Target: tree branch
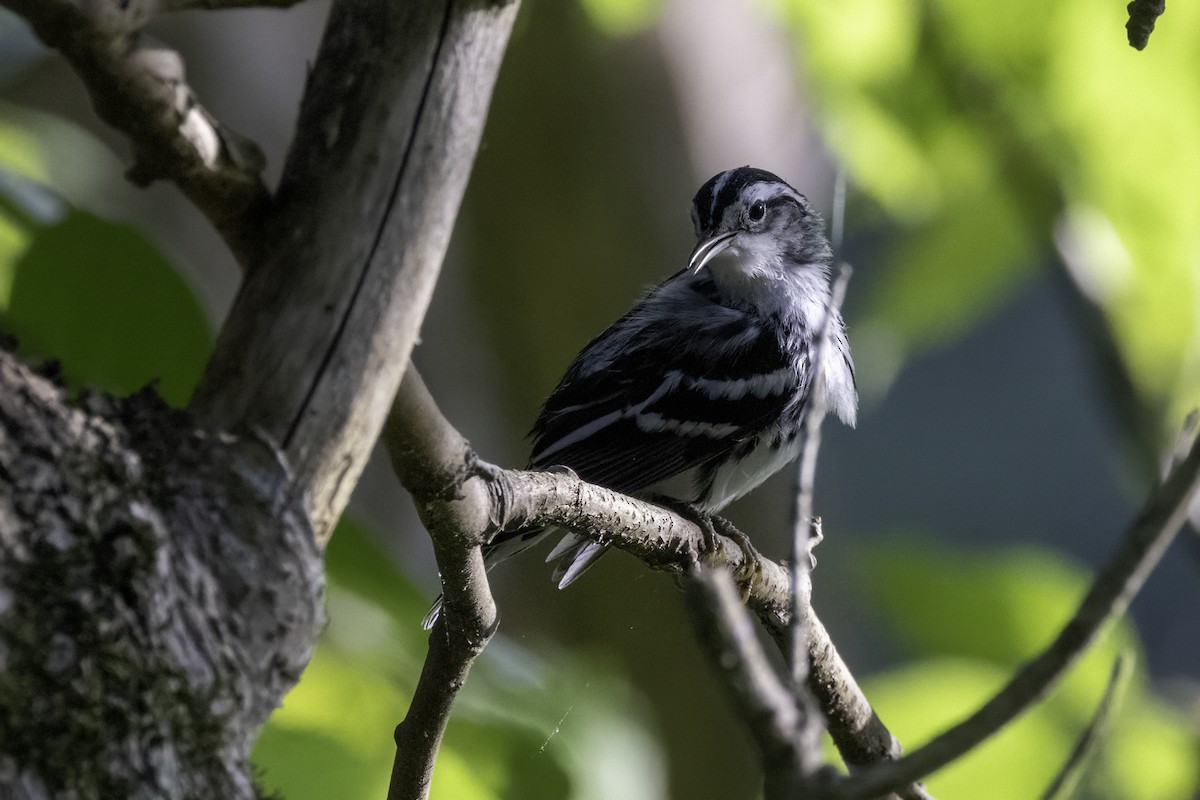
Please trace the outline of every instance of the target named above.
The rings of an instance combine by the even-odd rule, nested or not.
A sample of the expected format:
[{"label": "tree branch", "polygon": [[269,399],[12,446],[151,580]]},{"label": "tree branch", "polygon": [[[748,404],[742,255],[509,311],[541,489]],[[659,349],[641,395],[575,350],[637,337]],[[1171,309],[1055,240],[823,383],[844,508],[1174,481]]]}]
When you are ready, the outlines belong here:
[{"label": "tree branch", "polygon": [[[560,526],[634,554],[651,568],[679,574],[696,563],[704,552],[705,533],[692,522],[671,511],[562,474],[505,470],[476,462],[463,438],[441,414],[414,367],[408,367],[382,438],[403,484],[413,492],[419,508],[426,506],[423,498],[456,496],[457,488],[480,484],[486,491],[481,497],[472,487],[459,501],[479,504],[469,517],[474,522],[461,534],[476,544],[501,529],[527,524]],[[864,765],[898,757],[901,747],[873,710],[814,612],[808,607],[805,628],[811,665],[809,684],[826,717],[828,729],[844,760],[851,765]],[[739,577],[738,590],[785,653],[791,597],[788,569],[762,558],[758,569],[743,569],[743,551],[731,540],[722,538],[725,564]],[[470,618],[482,605],[469,600],[464,607],[454,598],[455,584],[470,585],[472,570],[464,577],[447,570],[440,557],[447,616]],[[433,534],[437,548],[444,533]]]},{"label": "tree branch", "polygon": [[435,761],[453,704],[475,660],[490,639],[499,621],[479,547],[491,523],[486,514],[487,499],[480,481],[469,479],[477,462],[467,443],[441,415],[415,369],[410,366],[386,424],[382,437],[402,484],[410,491],[433,542],[444,589],[444,610],[430,635],[430,647],[408,713],[394,732],[397,746],[388,799],[427,798]]},{"label": "tree branch", "polygon": [[1027,663],[997,695],[964,721],[933,739],[923,747],[897,760],[877,765],[850,776],[844,785],[844,797],[870,798],[929,774],[965,754],[1042,698],[1078,659],[1106,625],[1123,612],[1187,519],[1188,506],[1200,487],[1200,439],[1195,440],[1186,458],[1150,496],[1110,562],[1097,576],[1075,614],[1047,649]]},{"label": "tree branch", "polygon": [[1066,761],[1042,796],[1042,800],[1067,800],[1071,797],[1097,746],[1107,730],[1109,721],[1115,706],[1117,706],[1128,676],[1131,657],[1128,653],[1120,653],[1115,661],[1104,693],[1091,720],[1080,736]]},{"label": "tree branch", "polygon": [[439,270],[480,137],[491,93],[517,4],[477,0],[441,0],[418,3],[370,3],[342,0],[335,2],[305,96],[300,119],[267,232],[273,245],[243,283],[190,407],[213,427],[258,429],[280,442],[306,498],[320,542],[324,542],[344,507],[380,431],[416,338]]},{"label": "tree branch", "polygon": [[739,596],[732,577],[724,567],[709,568],[696,564],[688,569],[685,587],[697,636],[715,669],[723,676],[722,684],[728,689],[735,709],[739,712],[757,744],[762,757],[765,777],[764,796],[769,800],[797,797],[824,797],[827,782],[835,776],[824,764],[819,735],[815,738],[806,735],[810,725],[802,718],[809,713],[817,714],[814,724],[820,732],[820,718],[814,702],[802,704],[789,686],[785,684],[763,651],[752,622]]},{"label": "tree branch", "polygon": [[84,83],[98,117],[130,138],[135,160],[127,175],[135,184],[144,185],[159,179],[172,180],[211,222],[244,266],[254,262],[263,243],[261,227],[269,205],[269,195],[260,177],[264,159],[256,145],[220,123],[201,104],[186,80],[182,58],[177,53],[139,31],[161,4],[150,1],[132,3],[103,0],[81,3],[68,0],[0,0],[3,5],[24,17],[44,44],[61,52]]}]

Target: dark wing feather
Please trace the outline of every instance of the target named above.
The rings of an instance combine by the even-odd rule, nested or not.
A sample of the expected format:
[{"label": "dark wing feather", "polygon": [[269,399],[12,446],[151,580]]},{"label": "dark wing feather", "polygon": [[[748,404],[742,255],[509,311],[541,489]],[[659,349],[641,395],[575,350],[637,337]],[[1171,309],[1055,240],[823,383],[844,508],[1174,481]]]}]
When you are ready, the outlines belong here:
[{"label": "dark wing feather", "polygon": [[[745,314],[723,314],[718,324],[707,320],[688,328],[676,322],[646,323],[622,353],[617,353],[603,369],[588,371],[588,363],[622,325],[634,324],[629,314],[585,348],[546,403],[534,427],[532,469],[565,464],[583,479],[629,494],[695,467],[717,460],[776,421],[796,402],[801,376],[797,374],[768,393],[724,397],[713,384],[790,370],[796,359],[784,351],[777,329]],[[699,423],[707,434],[694,425],[685,430],[680,423]],[[657,431],[651,419],[665,422]]]}]

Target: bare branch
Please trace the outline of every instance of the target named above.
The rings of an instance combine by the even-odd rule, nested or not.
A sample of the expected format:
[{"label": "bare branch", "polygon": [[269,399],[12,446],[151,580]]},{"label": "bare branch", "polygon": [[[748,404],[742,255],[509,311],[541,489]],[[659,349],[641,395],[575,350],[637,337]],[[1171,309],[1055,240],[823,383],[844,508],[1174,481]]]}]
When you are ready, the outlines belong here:
[{"label": "bare branch", "polygon": [[822,366],[829,341],[830,329],[842,305],[852,269],[847,264],[843,264],[833,285],[811,356],[813,372],[803,423],[803,443],[797,472],[796,501],[791,559],[792,602],[791,607],[791,647],[787,650],[798,701],[803,711],[801,721],[804,726],[798,733],[805,749],[819,746],[821,730],[815,702],[807,688],[809,665],[804,609],[810,605],[812,586],[811,582],[812,546],[819,541],[821,534],[820,521],[814,517],[814,487],[822,424],[827,412],[824,375]]},{"label": "bare branch", "polygon": [[1131,657],[1128,653],[1121,653],[1115,661],[1103,696],[1091,720],[1079,738],[1067,760],[1043,795],[1041,800],[1066,800],[1071,797],[1097,746],[1107,729],[1109,719],[1126,685]]},{"label": "bare branch", "polygon": [[[561,474],[505,470],[472,461],[466,442],[442,416],[411,364],[400,387],[383,439],[403,483],[418,497],[450,497],[462,486],[484,483],[488,496],[472,514],[471,530],[478,531],[485,516],[489,532],[528,523],[561,526],[632,553],[652,568],[679,574],[697,562],[703,552],[706,533],[691,521],[673,512]],[[811,607],[806,609],[806,630],[811,663],[809,684],[826,717],[829,731],[845,761],[853,766],[899,757],[900,745],[875,714]],[[784,652],[787,641],[791,588],[787,569],[762,557],[759,571],[742,569],[743,550],[731,540],[724,540],[725,562],[737,576],[746,576],[739,584],[739,590]],[[472,579],[456,576],[439,560],[443,575],[447,613],[457,617],[471,614],[472,602],[457,610],[452,585]]]},{"label": "bare branch", "polygon": [[1152,494],[1126,534],[1114,557],[1096,578],[1077,611],[1048,648],[1025,665],[1004,688],[973,715],[914,752],[895,761],[871,767],[847,778],[844,797],[870,798],[929,774],[971,750],[1044,696],[1096,638],[1104,627],[1122,613],[1187,519],[1188,504],[1200,488],[1200,439],[1194,442],[1187,457]]},{"label": "bare branch", "polygon": [[385,420],[427,308],[480,138],[492,89],[517,6],[488,0],[441,0],[418,3],[367,3],[345,0],[334,3],[301,110],[297,136],[288,159],[268,230],[272,247],[243,283],[190,407],[213,427],[261,429],[282,444],[306,497],[321,542],[325,541],[345,505]]},{"label": "bare branch", "polygon": [[797,734],[808,727],[802,716],[807,712],[767,658],[729,572],[723,568],[708,568],[698,564],[688,569],[685,585],[696,633],[713,666],[725,677],[721,683],[729,689],[734,708],[739,712],[757,743],[762,756],[765,776],[765,797],[771,800],[779,798],[825,796],[819,775],[827,780],[835,777],[823,768],[820,738],[804,740]]},{"label": "bare branch", "polygon": [[499,621],[479,547],[490,524],[487,514],[488,498],[480,480],[469,478],[476,460],[467,443],[441,415],[414,367],[408,368],[382,436],[400,480],[411,493],[432,540],[443,581],[444,611],[431,633],[430,648],[407,715],[394,734],[397,747],[388,797],[392,800],[427,797],[436,758],[453,703],[474,662],[491,637]]},{"label": "bare branch", "polygon": [[109,0],[80,3],[69,0],[0,0],[2,4],[25,18],[44,44],[61,52],[82,79],[98,117],[130,138],[134,153],[134,164],[126,174],[140,186],[160,179],[173,180],[226,240],[235,256],[245,266],[254,262],[262,242],[261,229],[269,204],[269,196],[260,176],[264,160],[256,145],[220,123],[202,105],[186,81],[182,57],[138,30],[148,20],[150,3],[121,3]]}]

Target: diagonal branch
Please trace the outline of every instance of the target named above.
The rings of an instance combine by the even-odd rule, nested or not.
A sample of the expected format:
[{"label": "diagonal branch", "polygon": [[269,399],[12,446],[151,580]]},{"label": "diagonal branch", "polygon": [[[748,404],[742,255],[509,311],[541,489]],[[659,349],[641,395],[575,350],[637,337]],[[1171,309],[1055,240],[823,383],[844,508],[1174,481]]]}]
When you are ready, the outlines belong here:
[{"label": "diagonal branch", "polygon": [[1069,800],[1091,760],[1101,740],[1107,731],[1110,720],[1127,684],[1132,656],[1127,652],[1121,652],[1115,661],[1106,688],[1094,714],[1077,741],[1066,761],[1042,796],[1042,800]]},{"label": "diagonal branch", "polygon": [[968,752],[1044,697],[1111,621],[1123,613],[1186,520],[1189,504],[1200,489],[1200,439],[1195,440],[1188,455],[1150,496],[1109,563],[1097,576],[1075,614],[1048,648],[1026,664],[996,696],[965,720],[900,760],[878,765],[849,776],[845,784],[845,797],[868,798],[877,796],[896,787],[920,779]]},{"label": "diagonal branch", "polygon": [[245,279],[189,408],[209,425],[223,429],[243,427],[260,430],[281,443],[303,491],[320,541],[325,542],[345,505],[383,425],[428,306],[473,161],[517,4],[480,0],[440,0],[417,3],[371,3],[343,0],[334,4],[304,98],[297,129],[268,226],[271,249]]},{"label": "diagonal branch", "polygon": [[261,177],[263,158],[256,145],[220,123],[202,105],[186,81],[183,60],[178,54],[140,31],[158,4],[152,2],[132,3],[104,0],[82,3],[65,0],[0,0],[1,4],[25,18],[45,45],[60,51],[83,81],[98,117],[130,138],[135,162],[126,175],[141,186],[160,179],[172,180],[215,227],[244,267],[254,262],[262,243],[261,228],[271,200]]},{"label": "diagonal branch", "polygon": [[770,800],[797,797],[824,797],[827,783],[836,775],[824,764],[820,738],[805,737],[807,713],[816,715],[814,723],[820,731],[820,716],[809,696],[811,708],[802,703],[765,655],[752,622],[739,597],[732,576],[723,567],[709,568],[698,564],[688,569],[685,587],[696,634],[714,666],[724,677],[723,683],[759,747],[764,767],[764,796]]}]

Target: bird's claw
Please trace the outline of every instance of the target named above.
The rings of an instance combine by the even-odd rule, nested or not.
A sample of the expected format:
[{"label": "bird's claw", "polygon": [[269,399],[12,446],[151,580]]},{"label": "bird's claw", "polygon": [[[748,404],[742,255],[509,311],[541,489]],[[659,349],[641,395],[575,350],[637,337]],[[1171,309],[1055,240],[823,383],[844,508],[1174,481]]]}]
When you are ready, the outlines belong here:
[{"label": "bird's claw", "polygon": [[692,521],[700,528],[702,536],[702,551],[699,558],[707,565],[728,564],[728,560],[724,558],[724,548],[723,537],[733,540],[743,555],[741,561],[733,570],[733,576],[741,591],[743,603],[747,599],[750,589],[762,574],[761,556],[751,542],[748,536],[727,519],[704,511],[691,504],[674,501],[667,503],[686,518]]},{"label": "bird's claw", "polygon": [[725,518],[718,516],[712,516],[712,522],[722,535],[733,540],[738,546],[742,555],[742,561],[733,571],[735,580],[740,588],[743,602],[747,600],[751,587],[759,580],[763,571],[761,555],[753,545],[748,535],[743,532]]}]

